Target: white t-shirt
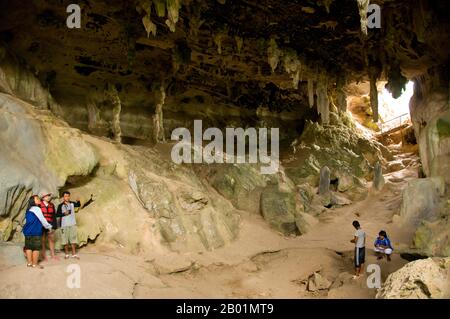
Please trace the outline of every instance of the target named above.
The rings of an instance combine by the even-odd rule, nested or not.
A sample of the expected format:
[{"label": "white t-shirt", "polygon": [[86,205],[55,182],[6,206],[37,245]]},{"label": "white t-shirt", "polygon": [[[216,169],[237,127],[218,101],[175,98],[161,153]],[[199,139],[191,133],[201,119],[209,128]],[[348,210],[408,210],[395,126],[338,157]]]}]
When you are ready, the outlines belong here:
[{"label": "white t-shirt", "polygon": [[65,204],[63,202],[61,209],[63,214],[64,213],[70,210],[70,214],[66,216],[62,217],[61,223],[61,227],[75,226],[76,224],[75,212],[75,208],[73,203]]},{"label": "white t-shirt", "polygon": [[357,239],[355,246],[358,248],[366,247],[365,246],[365,232],[361,229],[357,229],[354,235],[355,237],[356,235]]}]

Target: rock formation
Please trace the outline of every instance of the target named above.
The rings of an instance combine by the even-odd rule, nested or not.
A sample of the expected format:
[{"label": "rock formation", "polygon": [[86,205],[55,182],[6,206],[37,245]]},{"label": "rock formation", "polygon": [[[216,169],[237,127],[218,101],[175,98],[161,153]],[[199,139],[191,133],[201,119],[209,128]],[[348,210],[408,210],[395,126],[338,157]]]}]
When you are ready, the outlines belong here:
[{"label": "rock formation", "polygon": [[419,260],[409,263],[399,270],[391,274],[378,292],[376,297],[382,299],[431,299],[450,298],[450,258],[427,258],[429,259]]},{"label": "rock formation", "polygon": [[[450,115],[448,2],[419,0],[375,1],[382,9],[382,28],[372,27],[368,22],[369,0],[317,1],[215,1],[179,0],[83,1],[81,28],[67,29],[65,11],[60,1],[35,1],[26,6],[18,1],[0,1],[0,154],[0,238],[5,241],[23,242],[21,231],[27,197],[47,187],[56,195],[69,188],[87,200],[93,193],[96,199],[78,212],[80,245],[101,244],[122,247],[135,254],[158,250],[186,253],[209,251],[232,244],[239,236],[241,217],[246,214],[259,218],[270,231],[282,236],[303,236],[320,220],[323,212],[368,198],[367,182],[372,180],[378,194],[393,186],[395,175],[384,181],[383,172],[392,173],[409,166],[401,160],[387,164],[395,152],[378,142],[357,125],[347,111],[347,98],[349,86],[364,82],[368,88],[365,104],[375,127],[379,121],[378,83],[383,80],[394,98],[400,96],[408,80],[414,81],[414,95],[410,103],[411,118],[423,172],[423,178],[412,178],[402,193],[402,203],[393,220],[395,225],[408,225],[414,232],[412,247],[427,256],[449,256]],[[260,174],[261,163],[199,163],[176,165],[170,157],[171,133],[176,128],[192,129],[195,120],[202,120],[205,128],[279,128],[279,170],[274,174]],[[429,259],[412,263],[390,276],[380,292],[378,297],[444,297],[448,291],[441,284],[448,276],[446,259]],[[329,289],[328,279],[315,272],[308,280],[308,289],[316,291]],[[205,145],[197,145],[193,152],[203,151]]]}]

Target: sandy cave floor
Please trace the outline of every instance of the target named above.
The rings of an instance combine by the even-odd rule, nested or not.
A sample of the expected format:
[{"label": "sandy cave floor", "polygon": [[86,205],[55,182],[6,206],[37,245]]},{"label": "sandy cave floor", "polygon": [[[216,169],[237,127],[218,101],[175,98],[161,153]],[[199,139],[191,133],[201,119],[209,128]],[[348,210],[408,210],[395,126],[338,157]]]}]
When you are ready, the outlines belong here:
[{"label": "sandy cave floor", "polygon": [[[217,250],[200,253],[174,253],[150,256],[134,256],[116,249],[94,245],[81,249],[80,254],[81,287],[73,289],[67,287],[68,274],[67,267],[74,260],[64,260],[60,254],[60,261],[43,262],[44,270],[28,268],[16,257],[14,262],[0,257],[0,298],[183,298],[374,298],[377,289],[369,289],[366,284],[367,274],[356,280],[352,279],[353,271],[353,245],[349,242],[354,232],[351,222],[357,218],[367,234],[366,265],[374,263],[380,264],[383,280],[392,272],[403,266],[407,261],[400,257],[399,252],[408,248],[411,241],[412,229],[398,229],[392,222],[392,216],[397,212],[401,202],[401,192],[408,180],[417,178],[416,168],[407,168],[400,171],[385,175],[386,184],[382,192],[370,192],[368,197],[363,201],[339,208],[329,210],[320,217],[320,222],[305,235],[297,237],[284,237],[271,230],[262,217],[243,212],[239,238],[231,244]],[[393,242],[395,250],[391,262],[376,259],[371,248],[376,235],[380,229],[385,229]],[[330,289],[310,292],[306,288],[307,277],[316,271],[333,283]]]}]

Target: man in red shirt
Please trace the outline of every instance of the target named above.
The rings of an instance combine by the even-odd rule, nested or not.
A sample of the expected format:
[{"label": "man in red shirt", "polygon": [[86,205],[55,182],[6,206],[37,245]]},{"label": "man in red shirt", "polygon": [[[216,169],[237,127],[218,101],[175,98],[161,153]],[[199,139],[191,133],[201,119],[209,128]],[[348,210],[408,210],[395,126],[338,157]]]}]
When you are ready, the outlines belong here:
[{"label": "man in red shirt", "polygon": [[46,243],[47,239],[48,239],[51,256],[52,260],[59,260],[55,254],[55,230],[57,227],[56,210],[54,205],[51,201],[51,192],[43,192],[40,197],[41,197],[41,202],[40,207],[44,216],[48,223],[52,225],[52,229],[48,230],[44,229],[42,236],[42,250],[41,257],[42,255],[42,260],[47,261],[46,254]]}]

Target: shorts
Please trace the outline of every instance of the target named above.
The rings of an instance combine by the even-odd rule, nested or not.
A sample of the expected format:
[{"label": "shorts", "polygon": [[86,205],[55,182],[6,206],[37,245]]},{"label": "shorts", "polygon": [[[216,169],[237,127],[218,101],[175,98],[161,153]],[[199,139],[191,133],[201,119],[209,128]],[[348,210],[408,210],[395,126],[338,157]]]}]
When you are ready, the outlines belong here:
[{"label": "shorts", "polygon": [[42,249],[42,245],[41,236],[25,236],[25,250],[39,251]]},{"label": "shorts", "polygon": [[355,259],[354,257],[355,263],[355,267],[360,267],[363,263],[364,265],[365,259],[365,247],[361,247],[361,248],[356,247],[355,250]]},{"label": "shorts", "polygon": [[76,244],[78,244],[77,231],[77,226],[73,225],[75,226],[68,226],[62,227],[60,231],[61,237],[61,245]]},{"label": "shorts", "polygon": [[374,250],[376,252],[383,253],[387,255],[391,255],[393,250],[390,248],[385,248],[375,247]]}]

